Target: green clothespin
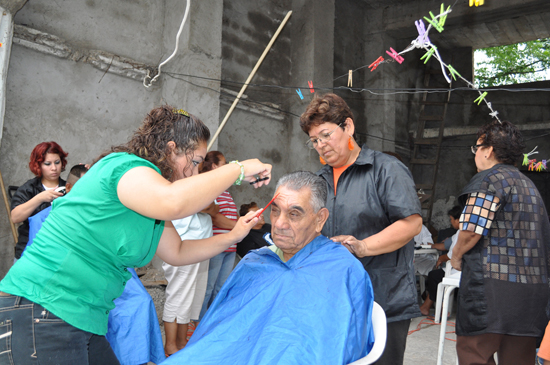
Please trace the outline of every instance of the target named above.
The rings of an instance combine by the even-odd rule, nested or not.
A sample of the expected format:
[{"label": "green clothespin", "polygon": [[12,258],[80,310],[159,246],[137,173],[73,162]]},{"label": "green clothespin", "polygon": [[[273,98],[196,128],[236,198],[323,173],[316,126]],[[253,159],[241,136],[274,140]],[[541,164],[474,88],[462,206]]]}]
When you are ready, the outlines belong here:
[{"label": "green clothespin", "polygon": [[[444,4],[442,3],[441,5],[440,16],[438,20],[431,11],[429,13],[431,17],[431,19],[424,17],[425,20],[429,23],[437,30],[441,33],[444,29],[443,27],[445,23],[447,15],[442,15],[445,11]],[[448,11],[449,10],[451,6],[449,6],[447,10]]]},{"label": "green clothespin", "polygon": [[477,99],[474,100],[474,103],[478,102],[477,103],[479,106],[480,104],[484,99],[487,96],[488,92],[484,92],[484,93],[480,95]]},{"label": "green clothespin", "polygon": [[432,47],[425,55],[421,57],[421,61],[422,60],[425,58],[424,64],[426,64],[430,58],[435,52],[437,49],[437,47],[432,45]]},{"label": "green clothespin", "polygon": [[447,65],[447,67],[451,75],[456,82],[456,78],[455,75],[459,77],[461,77],[461,76],[451,65]]}]

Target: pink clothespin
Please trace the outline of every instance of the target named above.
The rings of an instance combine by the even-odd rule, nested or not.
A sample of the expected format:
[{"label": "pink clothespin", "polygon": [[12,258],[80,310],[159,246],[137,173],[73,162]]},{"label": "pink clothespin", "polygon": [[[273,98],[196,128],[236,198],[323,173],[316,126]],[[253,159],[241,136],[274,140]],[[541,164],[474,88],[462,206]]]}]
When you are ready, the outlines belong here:
[{"label": "pink clothespin", "polygon": [[534,160],[529,160],[529,164],[528,169],[530,171],[534,171],[535,167],[536,159],[532,159]]},{"label": "pink clothespin", "polygon": [[390,51],[387,51],[385,52],[400,64],[404,61],[404,58],[397,53],[392,47],[390,47]]},{"label": "pink clothespin", "polygon": [[308,81],[308,85],[310,89],[310,93],[314,93],[315,92],[314,90],[312,81]]},{"label": "pink clothespin", "polygon": [[[381,56],[367,67],[370,69],[371,69],[371,72],[375,70],[380,63],[384,61],[384,58]],[[372,69],[371,68],[372,66]]]}]

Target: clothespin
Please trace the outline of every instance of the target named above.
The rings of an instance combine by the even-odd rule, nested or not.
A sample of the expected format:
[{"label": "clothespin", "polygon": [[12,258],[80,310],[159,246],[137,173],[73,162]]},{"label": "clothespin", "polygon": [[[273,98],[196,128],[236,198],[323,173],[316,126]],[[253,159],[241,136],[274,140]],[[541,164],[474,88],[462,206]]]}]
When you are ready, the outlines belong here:
[{"label": "clothespin", "polygon": [[529,160],[529,164],[528,169],[530,171],[534,171],[535,167],[536,159],[532,159],[534,160]]},{"label": "clothespin", "polygon": [[354,71],[350,70],[349,69],[348,78],[348,82],[347,86],[350,87],[352,87],[352,72]]},{"label": "clothespin", "polygon": [[389,55],[396,61],[400,64],[404,61],[404,58],[397,53],[392,47],[390,47],[390,51],[386,51],[387,54]]},{"label": "clothespin", "polygon": [[381,56],[367,67],[370,69],[372,66],[371,72],[375,70],[377,68],[380,63],[384,61],[384,58]]},{"label": "clothespin", "polygon": [[451,65],[447,65],[447,67],[451,75],[456,82],[456,78],[455,75],[459,76],[457,77],[461,77],[461,76]]},{"label": "clothespin", "polygon": [[469,6],[471,7],[475,4],[476,7],[483,5],[484,5],[484,0],[469,0]]},{"label": "clothespin", "polygon": [[542,163],[542,167],[545,171],[547,168],[547,160],[543,160],[541,161]]},{"label": "clothespin", "polygon": [[304,98],[302,94],[301,89],[296,89],[296,91],[299,96],[302,101]]},{"label": "clothespin", "polygon": [[540,162],[536,163],[535,168],[536,171],[538,172],[542,171],[542,161],[538,161]]},{"label": "clothespin", "polygon": [[313,84],[312,81],[308,81],[308,85],[310,89],[310,93],[314,93],[315,92],[313,88]]},{"label": "clothespin", "polygon": [[488,92],[483,92],[478,98],[474,100],[474,103],[478,102],[477,103],[479,106],[480,104],[486,96],[487,96]]},{"label": "clothespin", "polygon": [[[428,22],[437,30],[441,33],[444,29],[443,26],[446,20],[447,14],[445,14],[446,10],[445,12],[444,4],[441,4],[441,9],[440,14],[436,18],[431,11],[429,13],[432,19],[430,19],[426,17],[423,18]],[[449,10],[451,6],[449,6],[447,10],[448,11]]]},{"label": "clothespin", "polygon": [[423,44],[427,42],[430,42],[429,38],[426,32],[425,26],[422,20],[416,20],[415,23],[417,30],[419,34],[419,36],[417,39],[421,42],[419,43]]},{"label": "clothespin", "polygon": [[432,45],[431,49],[423,56],[419,59],[423,60],[425,58],[424,64],[426,64],[430,58],[434,53],[437,49],[437,47]]},{"label": "clothespin", "polygon": [[529,161],[529,156],[536,154],[538,154],[538,151],[534,151],[536,150],[538,146],[536,146],[532,151],[526,154],[524,154],[524,159],[522,164],[523,166],[528,165],[530,160]]}]

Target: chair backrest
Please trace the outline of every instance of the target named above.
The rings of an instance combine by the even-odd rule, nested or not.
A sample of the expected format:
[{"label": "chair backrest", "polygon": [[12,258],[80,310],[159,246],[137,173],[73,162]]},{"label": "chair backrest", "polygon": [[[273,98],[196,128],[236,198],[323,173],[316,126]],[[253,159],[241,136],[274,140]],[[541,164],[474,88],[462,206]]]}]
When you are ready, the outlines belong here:
[{"label": "chair backrest", "polygon": [[445,277],[449,277],[451,275],[452,269],[451,261],[449,260],[446,262]]},{"label": "chair backrest", "polygon": [[363,365],[372,364],[378,360],[384,351],[387,337],[387,324],[385,312],[382,308],[378,303],[374,302],[373,304],[372,317],[372,321],[374,334],[374,338],[375,342],[370,352],[364,357],[350,364],[351,365]]}]

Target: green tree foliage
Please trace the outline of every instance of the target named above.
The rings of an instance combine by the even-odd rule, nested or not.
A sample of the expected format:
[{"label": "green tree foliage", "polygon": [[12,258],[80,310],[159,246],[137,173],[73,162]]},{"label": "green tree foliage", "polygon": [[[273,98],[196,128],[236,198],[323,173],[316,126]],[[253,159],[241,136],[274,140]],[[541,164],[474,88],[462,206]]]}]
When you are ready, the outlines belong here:
[{"label": "green tree foliage", "polygon": [[482,49],[476,50],[475,59],[483,59],[476,64],[475,75],[475,82],[476,86],[481,88],[494,86],[524,83],[547,79],[546,71],[550,68],[550,38],[546,38],[523,43]]}]

